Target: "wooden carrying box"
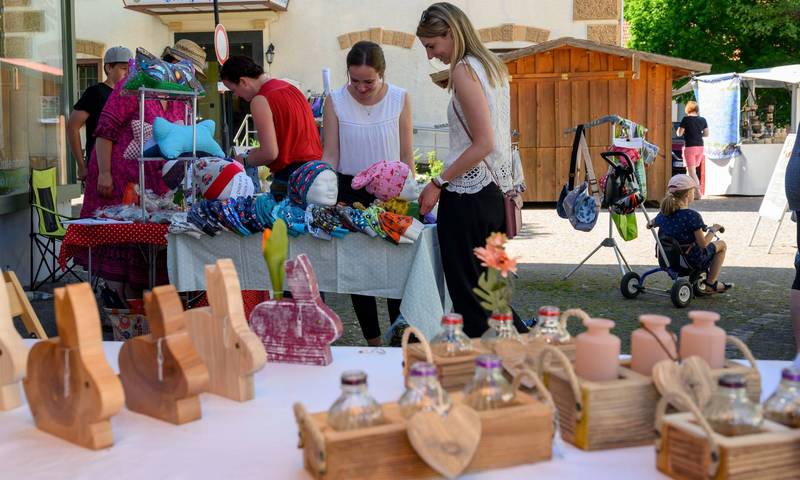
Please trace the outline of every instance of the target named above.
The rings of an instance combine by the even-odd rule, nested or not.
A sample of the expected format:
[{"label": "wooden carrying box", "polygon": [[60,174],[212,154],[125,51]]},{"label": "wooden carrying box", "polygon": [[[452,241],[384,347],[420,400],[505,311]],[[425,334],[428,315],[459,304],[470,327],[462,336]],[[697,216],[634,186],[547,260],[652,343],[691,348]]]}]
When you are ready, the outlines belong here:
[{"label": "wooden carrying box", "polygon": [[[340,432],[333,430],[327,423],[327,412],[308,414],[300,403],[293,406],[298,426],[305,467],[316,479],[412,479],[438,477],[439,475],[418,456],[408,440],[405,422],[396,403],[383,404],[383,410],[387,424],[357,430]],[[501,409],[478,412],[481,420],[481,438],[475,455],[465,471],[470,472],[521,465],[550,459],[552,454],[553,410],[527,393],[518,390],[513,405]],[[461,393],[451,393],[453,405],[463,402]]]},{"label": "wooden carrying box", "polygon": [[657,427],[660,437],[656,444],[657,455],[656,460],[658,470],[675,479],[737,479],[758,480],[795,479],[800,478],[800,429],[792,429],[766,419],[760,433],[738,436],[726,436],[714,432],[696,407],[692,405],[691,412],[664,415],[667,406],[675,398],[671,396],[663,398],[658,407],[658,419]]},{"label": "wooden carrying box", "polygon": [[472,339],[473,352],[467,355],[452,357],[444,357],[433,354],[426,338],[414,328],[413,333],[421,342],[408,344],[409,335],[413,332],[407,327],[402,344],[404,365],[403,370],[405,378],[408,379],[408,370],[413,363],[422,361],[432,363],[437,367],[439,383],[448,391],[460,390],[470,382],[474,375],[476,358],[480,355],[490,353],[481,346],[480,339]]},{"label": "wooden carrying box", "polygon": [[[730,360],[726,360],[723,368],[713,369],[711,371],[712,378],[715,385],[720,377],[727,374],[739,374],[745,377],[748,398],[755,403],[760,403],[761,399],[761,378],[757,366],[756,360],[745,343],[736,337],[731,336],[727,336],[726,341],[727,345],[731,345],[737,348],[742,355],[747,361],[749,366]],[[797,476],[800,477],[800,472]]]},{"label": "wooden carrying box", "polygon": [[[553,347],[546,347],[540,354],[538,371],[548,388],[558,410],[561,433],[564,440],[584,450],[598,450],[629,447],[647,444],[653,441],[655,412],[659,396],[651,378],[620,365],[618,379],[610,382],[592,382],[578,378],[569,360],[561,351]],[[548,355],[553,355],[558,362],[548,361]]]}]

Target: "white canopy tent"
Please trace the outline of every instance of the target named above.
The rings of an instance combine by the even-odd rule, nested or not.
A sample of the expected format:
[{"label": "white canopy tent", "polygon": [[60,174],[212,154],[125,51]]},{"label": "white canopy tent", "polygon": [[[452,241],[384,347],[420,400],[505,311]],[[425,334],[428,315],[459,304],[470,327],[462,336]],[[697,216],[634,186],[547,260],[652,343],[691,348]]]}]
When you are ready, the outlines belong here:
[{"label": "white canopy tent", "polygon": [[[791,116],[789,128],[790,132],[794,133],[797,127],[800,110],[800,64],[781,66],[749,70],[738,75],[742,81],[748,83],[751,90],[758,88],[784,88],[788,89],[792,92],[791,109]],[[673,91],[673,96],[692,91],[694,79],[682,87]],[[697,77],[706,80],[712,80],[731,75],[729,72],[728,74],[720,74],[708,75]]]}]

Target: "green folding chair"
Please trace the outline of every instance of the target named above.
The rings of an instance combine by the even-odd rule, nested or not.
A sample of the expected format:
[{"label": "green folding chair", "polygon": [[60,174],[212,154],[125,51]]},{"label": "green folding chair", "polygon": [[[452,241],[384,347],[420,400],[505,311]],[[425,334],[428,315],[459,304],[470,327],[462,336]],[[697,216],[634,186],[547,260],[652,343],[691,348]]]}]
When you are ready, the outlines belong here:
[{"label": "green folding chair", "polygon": [[[59,272],[57,267],[58,249],[66,234],[66,230],[60,220],[74,218],[59,214],[56,210],[57,182],[56,167],[41,170],[31,169],[30,185],[31,199],[31,228],[30,239],[31,243],[30,254],[31,279],[29,289],[35,291],[45,283],[60,281],[65,275],[70,274],[80,281],[84,280],[74,271],[75,265],[67,265],[65,272]],[[39,263],[34,275],[34,244],[38,250],[40,255]],[[34,219],[34,209],[38,218],[38,231],[33,231]],[[46,269],[47,276],[42,280],[38,280],[43,267]]]}]

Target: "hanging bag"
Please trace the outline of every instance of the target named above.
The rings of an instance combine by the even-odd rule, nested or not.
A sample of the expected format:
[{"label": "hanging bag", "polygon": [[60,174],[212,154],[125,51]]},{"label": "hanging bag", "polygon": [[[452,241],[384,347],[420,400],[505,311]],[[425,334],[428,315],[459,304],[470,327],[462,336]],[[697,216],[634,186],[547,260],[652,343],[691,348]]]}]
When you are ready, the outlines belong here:
[{"label": "hanging bag", "polygon": [[[513,188],[507,192],[503,192],[503,199],[506,229],[506,236],[510,239],[515,237],[523,228],[521,209],[522,211],[523,201],[521,193]],[[473,140],[468,128],[454,104],[453,109],[466,134],[471,141]],[[482,161],[491,175],[493,180],[498,187],[500,187],[499,181],[488,163],[484,158]],[[513,157],[512,162],[513,166]]]},{"label": "hanging bag", "polygon": [[[583,125],[579,125],[576,130],[571,157],[569,176],[568,180],[563,187],[556,207],[558,215],[569,220],[574,229],[581,231],[592,231],[599,217],[600,203],[600,195],[593,167],[586,143]],[[575,181],[579,171],[578,156],[582,157],[586,171],[586,180],[575,188]]]}]

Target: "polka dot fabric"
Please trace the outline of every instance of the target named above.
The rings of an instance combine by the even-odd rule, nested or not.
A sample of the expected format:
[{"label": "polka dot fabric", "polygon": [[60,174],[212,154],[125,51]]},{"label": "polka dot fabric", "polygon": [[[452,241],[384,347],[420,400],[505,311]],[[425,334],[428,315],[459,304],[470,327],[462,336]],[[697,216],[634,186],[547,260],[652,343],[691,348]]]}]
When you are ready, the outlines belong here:
[{"label": "polka dot fabric", "polygon": [[148,223],[138,224],[94,225],[69,225],[60,249],[59,258],[59,264],[63,270],[68,261],[79,252],[86,248],[102,245],[131,243],[148,244],[166,246],[169,225]]}]

